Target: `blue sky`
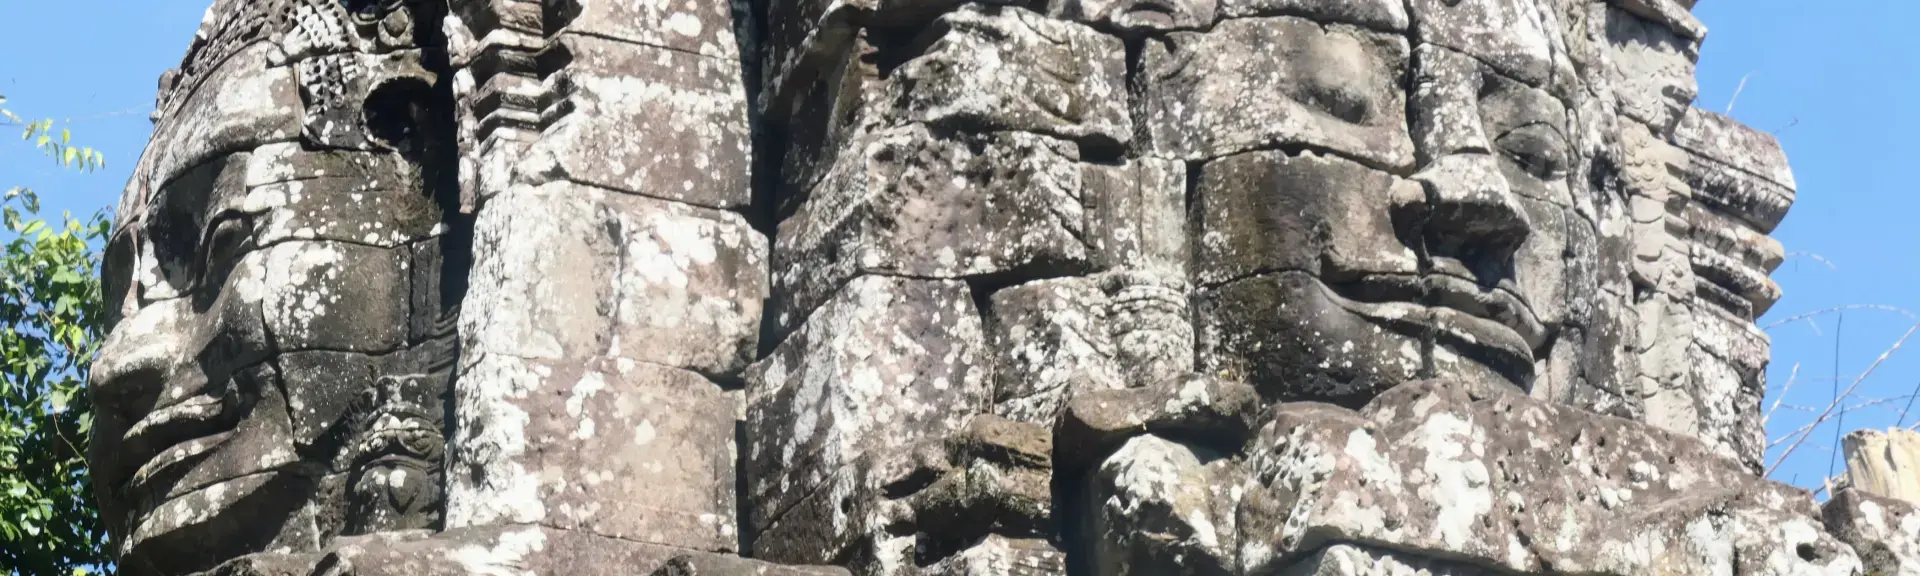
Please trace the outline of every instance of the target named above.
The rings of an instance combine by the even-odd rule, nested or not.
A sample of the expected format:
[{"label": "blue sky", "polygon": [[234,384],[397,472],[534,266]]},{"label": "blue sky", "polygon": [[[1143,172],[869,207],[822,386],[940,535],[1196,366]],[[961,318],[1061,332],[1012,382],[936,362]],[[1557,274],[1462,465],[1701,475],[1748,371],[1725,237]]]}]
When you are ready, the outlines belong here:
[{"label": "blue sky", "polygon": [[[1920,151],[1920,112],[1909,102],[1920,101],[1920,38],[1905,28],[1920,17],[1920,3],[1909,0],[1854,0],[1843,9],[1805,0],[1703,0],[1695,12],[1711,29],[1699,70],[1701,107],[1724,112],[1745,76],[1732,116],[1781,138],[1801,187],[1799,201],[1776,235],[1794,255],[1775,275],[1787,294],[1762,324],[1839,306],[1876,305],[1920,311],[1920,198],[1906,169]],[[159,74],[179,61],[209,0],[66,0],[9,3],[7,35],[0,42],[0,89],[17,113],[69,120],[77,141],[104,151],[109,168],[88,176],[64,173],[19,140],[0,133],[0,186],[25,185],[41,191],[49,210],[89,213],[113,203],[150,131],[148,119]],[[1825,407],[1838,374],[1843,388],[1915,322],[1898,313],[1863,309],[1771,327],[1775,345],[1767,407],[1772,405],[1796,364],[1800,374],[1769,424],[1770,436],[1780,436],[1811,422],[1813,415],[1794,406]],[[1859,387],[1857,402],[1884,401],[1848,413],[1845,427],[1887,427],[1920,381],[1920,340],[1911,348],[1895,353]],[[1829,421],[1776,471],[1776,479],[1814,487],[1827,475],[1834,427]]]}]

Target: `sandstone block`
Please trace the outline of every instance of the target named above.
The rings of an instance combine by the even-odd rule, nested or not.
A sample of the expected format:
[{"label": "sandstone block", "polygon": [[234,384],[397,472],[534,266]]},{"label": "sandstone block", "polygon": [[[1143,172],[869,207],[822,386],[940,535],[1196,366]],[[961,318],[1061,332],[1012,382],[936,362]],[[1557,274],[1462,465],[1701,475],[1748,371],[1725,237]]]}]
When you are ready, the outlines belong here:
[{"label": "sandstone block", "polygon": [[567,574],[585,576],[847,576],[845,568],[818,566],[788,566],[720,554],[611,538],[580,531],[537,526],[498,526],[451,530],[439,533],[399,532],[343,539],[323,551],[256,554],[233,559],[204,576],[306,576],[318,571],[345,576],[478,576],[508,574]]},{"label": "sandstone block", "polygon": [[747,130],[745,93],[734,61],[583,35],[565,35],[555,46],[570,60],[551,80],[557,100],[551,125],[528,153],[528,159],[516,168],[520,179],[538,182],[566,180],[624,192],[714,208],[737,208],[750,202],[750,142]]},{"label": "sandstone block", "polygon": [[912,125],[879,133],[856,154],[844,155],[796,213],[780,223],[774,256],[775,324],[789,330],[848,281],[863,272],[930,278],[958,278],[996,274],[1085,269],[1087,260],[1082,171],[1075,148],[1065,141],[1025,133],[958,134]]},{"label": "sandstone block", "polygon": [[1840,490],[1824,504],[1823,515],[1827,530],[1852,547],[1861,559],[1868,574],[1880,574],[1890,576],[1912,576],[1920,573],[1920,508],[1909,501],[1878,496],[1857,488]]},{"label": "sandstone block", "polygon": [[470,352],[534,358],[575,359],[605,356],[684,368],[708,374],[734,374],[748,363],[757,344],[761,307],[768,290],[765,268],[767,243],[740,215],[568,183],[556,183],[537,187],[518,187],[492,200],[479,217],[475,242],[476,261],[465,306],[494,313],[462,316],[461,332]]},{"label": "sandstone block", "polygon": [[746,433],[747,501],[751,511],[757,556],[787,562],[825,562],[857,541],[899,540],[885,532],[888,515],[877,512],[887,461],[910,457],[914,446],[941,442],[973,415],[987,411],[991,375],[980,317],[963,282],[865,276],[850,282],[765,358],[748,369]]},{"label": "sandstone block", "polygon": [[1109,148],[1121,146],[1131,138],[1132,125],[1127,112],[1125,50],[1118,38],[1103,35],[1086,26],[1052,19],[1020,8],[981,7],[976,4],[947,14],[936,21],[924,41],[931,42],[925,52],[896,69],[888,80],[888,99],[905,120],[974,131],[1008,130],[1039,133]]},{"label": "sandstone block", "polygon": [[1184,32],[1171,34],[1169,43],[1150,43],[1144,58],[1146,119],[1152,150],[1169,157],[1201,161],[1250,150],[1297,146],[1328,150],[1376,166],[1403,169],[1413,165],[1412,143],[1407,132],[1406,97],[1401,87],[1408,65],[1409,48],[1404,38],[1338,26],[1325,27],[1304,18],[1280,17],[1226,20],[1206,33]]},{"label": "sandstone block", "polygon": [[693,372],[623,359],[531,360],[487,354],[465,368],[455,402],[458,419],[450,478],[448,525],[456,527],[532,523],[601,536],[703,551],[736,551],[734,401],[717,386]]},{"label": "sandstone block", "polygon": [[[1673,136],[1674,143],[1687,150],[1759,177],[1791,191],[1797,186],[1782,148],[1772,135],[1742,124],[1724,115],[1692,107],[1681,121]],[[1762,230],[1770,232],[1770,226]]]},{"label": "sandstone block", "polygon": [[1842,447],[1847,463],[1846,483],[1855,490],[1881,497],[1920,503],[1920,478],[1915,472],[1920,469],[1920,434],[1908,429],[1894,428],[1884,432],[1877,430],[1861,430],[1850,433],[1845,437]]}]

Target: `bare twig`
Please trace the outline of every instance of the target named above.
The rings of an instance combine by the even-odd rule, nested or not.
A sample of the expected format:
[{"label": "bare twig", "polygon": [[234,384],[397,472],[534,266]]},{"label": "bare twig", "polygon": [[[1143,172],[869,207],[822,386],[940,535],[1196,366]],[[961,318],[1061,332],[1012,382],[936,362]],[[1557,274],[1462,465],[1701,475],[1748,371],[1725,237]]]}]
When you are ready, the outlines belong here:
[{"label": "bare twig", "polygon": [[1796,126],[1800,123],[1800,119],[1796,115],[1789,124],[1779,129],[1773,131],[1772,134],[1777,137],[1782,132]]},{"label": "bare twig", "polygon": [[1803,258],[1815,261],[1825,266],[1831,270],[1838,271],[1838,266],[1830,260],[1817,253],[1800,251],[1788,252],[1784,255],[1784,259]]},{"label": "bare twig", "polygon": [[[1813,422],[1814,427],[1833,416],[1834,412],[1842,406],[1844,399],[1850,397],[1865,379],[1870,376],[1895,352],[1902,348],[1905,344],[1920,328],[1920,323],[1915,323],[1892,345],[1880,354],[1868,368],[1853,379],[1844,391],[1838,394]],[[1766,470],[1763,476],[1768,476],[1795,451],[1799,448],[1812,431],[1809,427],[1806,432],[1802,432],[1798,436]]]},{"label": "bare twig", "polygon": [[[1814,422],[1796,429],[1770,441],[1766,448],[1771,449],[1789,441],[1797,435],[1804,434],[1818,426],[1822,422]],[[1849,411],[1856,411],[1881,405],[1889,404],[1896,401],[1910,399],[1906,396],[1897,396],[1899,397],[1872,399],[1849,405],[1845,409]],[[1815,412],[1814,408],[1806,406],[1786,405],[1786,409],[1799,412]]]},{"label": "bare twig", "polygon": [[1781,406],[1786,396],[1797,382],[1801,364],[1796,362],[1792,367],[1787,381],[1783,385],[1773,404],[1762,418],[1761,425],[1763,430],[1773,415]]},{"label": "bare twig", "polygon": [[1753,72],[1750,72],[1742,77],[1725,110],[1725,115],[1731,116],[1738,98],[1744,90]]},{"label": "bare twig", "polygon": [[1851,305],[1834,307],[1803,313],[1769,323],[1761,327],[1762,330],[1770,330],[1788,324],[1810,320],[1817,317],[1849,311],[1860,310],[1872,310],[1896,313],[1911,320],[1920,321],[1920,316],[1903,308],[1885,305],[1870,305]]},{"label": "bare twig", "polygon": [[[1844,331],[1844,312],[1837,316],[1832,362],[1833,386],[1836,401],[1844,405],[1839,409],[1832,446],[1837,446],[1844,426],[1845,417],[1848,411],[1843,402],[1839,401],[1845,397],[1838,395],[1840,355]],[[1829,468],[1827,473],[1830,478],[1837,463],[1838,451],[1834,451],[1829,457]]]},{"label": "bare twig", "polygon": [[1911,410],[1913,406],[1915,398],[1920,398],[1920,382],[1916,382],[1915,387],[1912,392],[1908,395],[1907,404],[1899,411],[1895,426],[1896,428],[1902,426]]}]

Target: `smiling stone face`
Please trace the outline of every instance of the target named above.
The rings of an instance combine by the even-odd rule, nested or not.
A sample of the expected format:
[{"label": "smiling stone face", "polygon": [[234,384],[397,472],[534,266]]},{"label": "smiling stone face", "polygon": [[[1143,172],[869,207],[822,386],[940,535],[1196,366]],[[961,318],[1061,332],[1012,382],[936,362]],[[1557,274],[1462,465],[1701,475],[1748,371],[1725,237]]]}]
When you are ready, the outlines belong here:
[{"label": "smiling stone face", "polygon": [[103,271],[114,325],[90,377],[98,412],[90,457],[102,509],[127,574],[199,571],[241,554],[272,549],[311,550],[339,535],[436,526],[439,521],[443,404],[454,354],[450,328],[457,286],[441,284],[448,227],[432,157],[448,150],[429,136],[434,119],[423,111],[434,80],[407,20],[420,15],[395,2],[350,13],[337,3],[311,2],[298,6],[264,3],[210,10],[201,43],[163,89],[155,136],[122,203]]},{"label": "smiling stone face", "polygon": [[[1228,21],[1199,38],[1172,43],[1193,49],[1195,61],[1164,77],[1176,85],[1249,84],[1227,96],[1211,96],[1212,89],[1168,89],[1167,110],[1188,111],[1179,121],[1163,120],[1169,142],[1183,142],[1182,129],[1213,136],[1241,133],[1206,119],[1209,112],[1252,131],[1238,146],[1182,150],[1187,157],[1203,159],[1190,207],[1204,370],[1246,379],[1270,398],[1328,400],[1355,405],[1414,377],[1451,376],[1532,388],[1569,322],[1568,282],[1591,282],[1595,220],[1574,211],[1595,194],[1575,171],[1586,163],[1567,134],[1575,130],[1564,101],[1461,52],[1435,44],[1420,44],[1409,53],[1402,39],[1352,28],[1258,18]],[[1286,53],[1272,74],[1243,74],[1237,66],[1212,67],[1201,62],[1265,61]],[[1258,30],[1271,41],[1241,43],[1239,30]],[[1358,83],[1373,73],[1380,77],[1372,88]]]}]

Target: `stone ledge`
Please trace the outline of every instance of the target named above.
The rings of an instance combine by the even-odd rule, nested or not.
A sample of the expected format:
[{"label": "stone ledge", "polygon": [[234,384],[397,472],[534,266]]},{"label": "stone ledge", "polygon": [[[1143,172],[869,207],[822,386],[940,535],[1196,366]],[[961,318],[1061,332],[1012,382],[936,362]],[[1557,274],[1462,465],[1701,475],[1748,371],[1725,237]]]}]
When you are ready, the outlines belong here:
[{"label": "stone ledge", "polygon": [[628,541],[539,526],[502,526],[456,530],[432,534],[417,532],[340,539],[330,550],[314,553],[262,553],[234,559],[200,576],[307,576],[312,573],[345,576],[467,576],[521,574],[591,576],[625,576],[697,574],[701,576],[844,576],[849,573],[840,568],[784,566],[731,556]]}]

